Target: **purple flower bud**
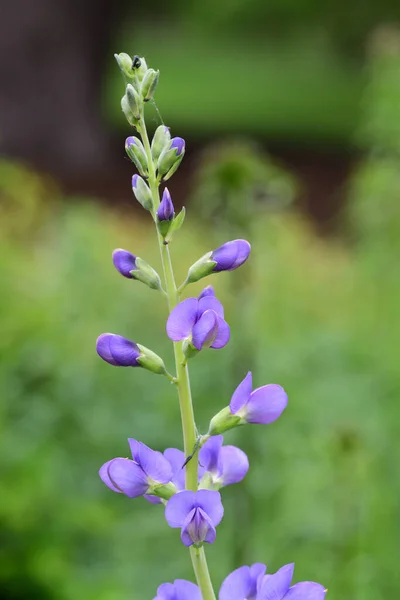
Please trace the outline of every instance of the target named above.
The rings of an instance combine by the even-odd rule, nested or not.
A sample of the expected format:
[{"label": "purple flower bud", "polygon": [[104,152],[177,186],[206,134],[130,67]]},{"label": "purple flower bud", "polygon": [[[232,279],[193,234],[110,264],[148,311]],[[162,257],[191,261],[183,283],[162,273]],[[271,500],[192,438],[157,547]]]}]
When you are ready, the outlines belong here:
[{"label": "purple flower bud", "polygon": [[157,595],[153,600],[202,600],[200,589],[194,583],[184,580],[175,580],[173,584],[169,583],[165,583],[160,586],[157,591]]},{"label": "purple flower bud", "polygon": [[239,416],[244,422],[260,424],[268,424],[278,419],[286,407],[288,402],[287,394],[281,386],[274,384],[265,385],[252,391],[252,375],[250,371],[236,389],[231,399],[230,406],[230,411],[232,415]]},{"label": "purple flower bud", "polygon": [[170,149],[176,149],[176,155],[179,156],[185,151],[185,142],[183,138],[177,137],[173,137],[170,143]]},{"label": "purple flower bud", "polygon": [[163,193],[162,199],[157,211],[157,214],[159,221],[171,221],[174,216],[174,207],[171,198],[170,193],[166,187]]},{"label": "purple flower bud", "polygon": [[127,149],[131,148],[132,145],[138,146],[137,142],[134,136],[128,136],[130,137],[126,138],[125,144],[125,148]]},{"label": "purple flower bud", "polygon": [[115,267],[124,277],[128,278],[132,278],[131,271],[137,270],[136,261],[136,256],[125,250],[121,249],[117,249],[113,251],[112,257],[113,263]]},{"label": "purple flower bud", "polygon": [[207,490],[201,490],[197,492],[188,491],[179,492],[168,501],[165,512],[165,516],[168,523],[172,528],[181,528],[181,540],[186,546],[190,546],[194,544],[209,543],[214,543],[216,536],[216,527],[222,519],[223,515],[223,508],[219,492]]},{"label": "purple flower bud", "polygon": [[97,338],[96,345],[96,349],[99,356],[105,361],[114,366],[129,366],[134,367],[141,366],[137,360],[140,357],[141,353],[137,344],[119,335],[108,333],[104,333]]},{"label": "purple flower bud", "polygon": [[139,175],[138,174],[134,174],[132,177],[132,187],[135,191],[136,190],[139,177]]},{"label": "purple flower bud", "polygon": [[102,466],[99,471],[100,478],[111,490],[118,493],[122,493],[131,498],[143,495],[150,491],[153,484],[166,485],[171,481],[172,473],[170,465],[164,456],[160,453],[151,449],[144,444],[133,439],[128,439],[132,455],[132,459],[122,458],[116,458],[109,461]]},{"label": "purple flower bud", "polygon": [[214,272],[218,272],[227,270],[230,271],[235,269],[242,265],[248,258],[250,253],[251,247],[249,243],[246,240],[238,239],[226,243],[216,249],[211,253],[210,260],[215,261],[216,265],[212,268]]}]

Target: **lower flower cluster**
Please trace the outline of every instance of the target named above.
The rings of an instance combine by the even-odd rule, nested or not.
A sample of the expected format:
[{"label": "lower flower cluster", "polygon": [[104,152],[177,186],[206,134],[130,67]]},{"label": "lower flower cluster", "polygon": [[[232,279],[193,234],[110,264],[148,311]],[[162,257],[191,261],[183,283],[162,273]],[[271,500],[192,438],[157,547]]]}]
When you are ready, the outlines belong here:
[{"label": "lower flower cluster", "polygon": [[[294,569],[294,564],[285,565],[274,574],[266,574],[267,567],[263,564],[257,563],[250,566],[242,566],[231,573],[223,582],[219,592],[218,600],[324,600],[327,590],[318,583],[307,581],[291,585]],[[183,580],[175,580],[174,583],[165,583],[159,586],[155,600],[202,600],[200,589],[193,583]]]}]

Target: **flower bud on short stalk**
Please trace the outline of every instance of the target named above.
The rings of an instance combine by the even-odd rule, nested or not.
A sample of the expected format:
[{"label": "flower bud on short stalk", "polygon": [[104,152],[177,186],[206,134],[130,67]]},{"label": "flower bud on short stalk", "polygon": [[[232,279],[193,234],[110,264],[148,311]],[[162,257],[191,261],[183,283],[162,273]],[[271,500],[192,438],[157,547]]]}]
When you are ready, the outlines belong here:
[{"label": "flower bud on short stalk", "polygon": [[143,109],[142,100],[139,94],[134,87],[129,83],[126,88],[126,96],[128,103],[130,109],[134,117],[138,120],[140,119]]},{"label": "flower bud on short stalk", "polygon": [[184,285],[195,282],[215,272],[228,271],[234,270],[243,264],[247,259],[250,253],[251,247],[249,243],[245,240],[238,239],[226,243],[214,250],[206,254],[190,267],[186,280]]},{"label": "flower bud on short stalk", "polygon": [[132,58],[128,54],[124,53],[118,54],[113,54],[123,75],[130,80],[131,80],[136,76],[132,68]]},{"label": "flower bud on short stalk", "polygon": [[185,151],[185,143],[183,139],[175,136],[170,142],[170,143],[166,150],[165,148],[159,157],[158,162],[158,173],[162,176],[164,181],[168,180],[175,172],[179,166],[183,158]]},{"label": "flower bud on short stalk", "polygon": [[147,210],[151,211],[153,207],[153,203],[151,191],[149,187],[145,182],[139,175],[135,174],[132,178],[132,189],[135,196],[138,202]]},{"label": "flower bud on short stalk", "polygon": [[129,124],[136,128],[138,127],[139,122],[132,112],[126,95],[124,95],[121,100],[121,107],[124,114]]},{"label": "flower bud on short stalk", "polygon": [[170,228],[175,215],[174,208],[170,194],[166,187],[163,193],[161,202],[157,210],[156,216],[157,226],[159,231],[164,238],[166,236]]},{"label": "flower bud on short stalk", "polygon": [[148,102],[153,96],[158,83],[159,77],[159,71],[155,71],[154,69],[148,69],[146,73],[143,78],[141,86],[141,94],[144,102]]},{"label": "flower bud on short stalk", "polygon": [[157,162],[161,154],[169,145],[171,141],[171,137],[170,133],[169,128],[164,125],[160,125],[156,130],[153,137],[151,145],[151,150],[152,156],[155,162]]},{"label": "flower bud on short stalk", "polygon": [[139,138],[133,136],[129,136],[126,140],[125,145],[125,149],[129,157],[135,165],[141,175],[146,178],[148,177],[148,164],[146,154],[142,143]]},{"label": "flower bud on short stalk", "polygon": [[104,333],[99,336],[96,342],[96,349],[99,356],[106,362],[114,366],[127,367],[136,367],[140,366],[157,374],[168,375],[163,360],[156,354],[144,346],[131,341],[119,335],[108,333]]},{"label": "flower bud on short stalk", "polygon": [[113,253],[113,262],[115,267],[124,277],[138,280],[144,283],[150,288],[158,290],[162,290],[161,280],[158,274],[147,262],[140,258],[123,249],[116,249]]}]

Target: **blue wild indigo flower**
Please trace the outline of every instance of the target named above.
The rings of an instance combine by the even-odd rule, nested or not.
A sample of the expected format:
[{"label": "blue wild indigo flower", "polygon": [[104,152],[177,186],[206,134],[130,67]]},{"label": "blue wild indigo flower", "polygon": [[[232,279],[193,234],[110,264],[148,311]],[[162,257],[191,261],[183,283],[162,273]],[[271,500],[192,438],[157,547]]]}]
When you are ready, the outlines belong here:
[{"label": "blue wild indigo flower", "polygon": [[115,267],[124,277],[129,278],[133,278],[131,271],[137,270],[136,261],[137,257],[128,251],[119,248],[113,251],[112,257],[113,263]]},{"label": "blue wild indigo flower", "polygon": [[206,487],[209,489],[219,489],[225,486],[237,483],[243,480],[249,469],[249,462],[246,454],[240,449],[234,446],[223,446],[223,435],[212,437],[206,441],[199,452],[199,463],[204,469],[204,473],[200,481],[200,488]]},{"label": "blue wild indigo flower", "polygon": [[168,189],[165,188],[163,193],[161,202],[157,210],[157,216],[159,221],[171,221],[174,216],[174,206],[172,202],[171,196]]},{"label": "blue wild indigo flower", "polygon": [[181,539],[185,546],[199,545],[205,542],[210,544],[214,542],[216,538],[216,527],[221,522],[224,511],[220,495],[218,491],[200,490],[196,492],[192,491],[183,491],[178,493],[171,497],[166,506],[165,513],[166,519],[171,528],[181,528]]},{"label": "blue wild indigo flower", "polygon": [[[117,457],[107,462],[100,468],[99,473],[101,479],[112,491],[124,494],[130,498],[134,498],[140,496],[151,493],[158,488],[162,490],[166,487],[159,487],[170,483],[173,475],[170,464],[166,458],[159,452],[152,450],[144,444],[129,437],[128,441],[132,455],[132,459]],[[168,492],[174,493],[173,489],[169,486]]]},{"label": "blue wild indigo flower", "polygon": [[210,347],[215,349],[219,349],[225,346],[228,342],[230,338],[230,330],[229,326],[224,319],[224,310],[222,304],[215,296],[211,290],[206,288],[207,292],[202,292],[198,298],[188,298],[184,300],[173,309],[168,317],[166,329],[169,338],[174,341],[179,341],[186,340],[195,350],[199,351],[205,347]]},{"label": "blue wild indigo flower", "polygon": [[141,366],[137,359],[139,358],[141,353],[137,344],[119,335],[108,333],[104,333],[97,338],[96,347],[97,352],[103,360],[114,366],[129,366],[134,367]]},{"label": "blue wild indigo flower", "polygon": [[214,250],[209,252],[203,256],[190,267],[185,281],[185,285],[195,282],[213,273],[217,273],[223,271],[231,271],[236,269],[246,262],[251,251],[251,247],[248,241],[241,239],[236,239],[226,243]]},{"label": "blue wild indigo flower", "polygon": [[196,584],[185,580],[178,580],[180,579],[174,581],[174,583],[163,583],[157,590],[157,596],[152,600],[202,600],[201,592]]},{"label": "blue wild indigo flower", "polygon": [[265,565],[257,563],[250,567],[246,566],[241,567],[232,572],[224,581],[220,589],[219,596],[219,600],[324,600],[326,591],[322,585],[314,582],[301,582],[291,586],[294,569],[294,564],[289,564],[284,566],[275,573],[271,575],[265,575],[266,571]]}]

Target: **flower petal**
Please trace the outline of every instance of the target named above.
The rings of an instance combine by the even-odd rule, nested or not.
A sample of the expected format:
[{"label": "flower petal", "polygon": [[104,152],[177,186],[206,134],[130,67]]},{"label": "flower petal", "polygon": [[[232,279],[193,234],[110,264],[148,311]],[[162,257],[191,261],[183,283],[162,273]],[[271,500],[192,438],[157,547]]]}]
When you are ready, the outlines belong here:
[{"label": "flower petal", "polygon": [[185,489],[185,477],[186,467],[182,468],[185,461],[185,457],[184,452],[175,448],[169,448],[164,451],[164,456],[168,461],[171,466],[172,472],[172,481],[176,487],[179,492]]},{"label": "flower petal", "polygon": [[214,289],[212,285],[210,285],[205,287],[198,297],[198,300],[200,300],[205,297],[208,296],[214,296],[215,298],[215,294]]},{"label": "flower petal", "polygon": [[219,457],[219,471],[221,474],[219,478],[223,486],[237,483],[243,480],[249,468],[249,463],[247,455],[240,449],[234,446],[228,446],[221,447],[221,451]]},{"label": "flower petal", "polygon": [[223,442],[223,437],[224,436],[220,435],[210,437],[200,450],[199,455],[199,461],[202,466],[208,471],[214,474],[218,474],[218,463],[219,455]]},{"label": "flower petal", "polygon": [[152,495],[146,494],[143,495],[144,499],[150,503],[155,504],[162,504],[162,501],[160,497]]},{"label": "flower petal", "polygon": [[236,269],[244,263],[248,259],[251,249],[250,243],[247,240],[239,239],[235,240],[237,248],[237,256],[233,265],[230,270]]},{"label": "flower petal", "polygon": [[288,400],[287,394],[281,386],[274,384],[270,384],[259,388],[252,392],[245,408],[246,414],[245,420],[250,423],[267,424],[272,422],[279,418],[279,417],[287,406]]},{"label": "flower petal", "polygon": [[188,515],[182,526],[181,537],[182,542],[187,546],[191,546],[193,544],[199,544],[204,542],[213,543],[216,538],[216,531],[213,523],[209,516],[200,508],[194,508]]},{"label": "flower petal", "polygon": [[236,239],[238,240],[229,241],[213,251],[210,258],[217,263],[214,268],[214,272],[218,272],[226,270],[234,270],[243,264],[247,259],[250,253],[251,247],[248,241],[241,239]]},{"label": "flower petal", "polygon": [[170,527],[175,528],[181,528],[188,515],[195,506],[195,492],[191,491],[183,491],[176,494],[170,498],[166,506],[165,513],[165,517]]},{"label": "flower petal", "polygon": [[200,490],[196,492],[195,501],[195,505],[202,509],[208,515],[215,526],[217,526],[221,521],[224,513],[224,509],[222,504],[221,497],[220,493],[216,491],[206,490]]},{"label": "flower petal", "polygon": [[140,466],[130,459],[120,458],[116,458],[110,462],[108,469],[108,474],[112,484],[121,490],[128,497],[132,498],[140,496],[146,493],[149,487],[146,476]]},{"label": "flower petal", "polygon": [[176,600],[176,595],[175,588],[174,584],[170,583],[165,583],[161,585],[160,585],[157,590],[157,596],[153,599],[156,600]]},{"label": "flower petal", "polygon": [[215,340],[218,330],[218,315],[212,310],[206,310],[201,316],[194,326],[192,332],[192,342],[197,350],[201,350],[204,346],[209,347]]},{"label": "flower petal", "polygon": [[166,328],[168,337],[174,341],[181,341],[190,335],[193,327],[195,325],[197,318],[198,303],[197,298],[187,298],[175,307],[171,312],[168,318]]},{"label": "flower petal", "polygon": [[123,276],[128,278],[132,278],[131,271],[133,270],[137,270],[136,263],[136,258],[133,254],[128,251],[119,248],[113,251],[112,257],[113,263],[115,267]]},{"label": "flower petal", "polygon": [[259,591],[264,580],[264,578],[266,571],[266,567],[264,564],[260,563],[255,563],[250,567],[251,575],[252,579],[256,582],[256,589],[257,593]]},{"label": "flower petal", "polygon": [[165,484],[170,482],[172,477],[172,469],[170,464],[163,454],[157,451],[151,449],[143,443],[139,442],[140,445],[138,451],[138,462],[147,476],[153,480],[159,483]]},{"label": "flower petal", "polygon": [[230,409],[232,414],[235,414],[242,408],[246,405],[250,397],[252,390],[252,373],[248,372],[246,376],[233,393],[230,404]]},{"label": "flower petal", "polygon": [[206,295],[199,299],[198,308],[198,315],[203,314],[205,311],[210,309],[214,311],[219,317],[224,318],[224,308],[221,302],[214,296],[210,295]]},{"label": "flower petal", "polygon": [[201,592],[197,585],[191,582],[184,580],[178,579],[174,581],[174,585],[176,590],[177,600],[202,600]]},{"label": "flower petal", "polygon": [[258,595],[258,600],[282,600],[289,589],[294,570],[294,564],[289,564],[284,566],[275,573],[267,577],[261,588],[261,589]]},{"label": "flower petal", "polygon": [[131,454],[134,461],[139,464],[140,460],[139,458],[141,442],[138,441],[132,438],[128,438],[128,443],[130,447]]},{"label": "flower petal", "polygon": [[122,491],[114,485],[109,476],[108,472],[108,468],[112,460],[111,460],[102,465],[102,466],[99,471],[99,475],[103,482],[113,491],[118,493],[122,493]]},{"label": "flower petal", "polygon": [[228,324],[225,320],[218,316],[218,329],[217,334],[214,341],[210,347],[214,349],[219,349],[225,346],[229,342],[230,336],[230,328]]},{"label": "flower petal", "polygon": [[324,600],[327,590],[321,585],[317,583],[313,582],[300,582],[291,587],[287,593],[284,597],[284,600]]},{"label": "flower petal", "polygon": [[219,593],[219,600],[242,600],[255,597],[256,590],[249,566],[242,566],[231,573],[226,577],[221,586]]}]

